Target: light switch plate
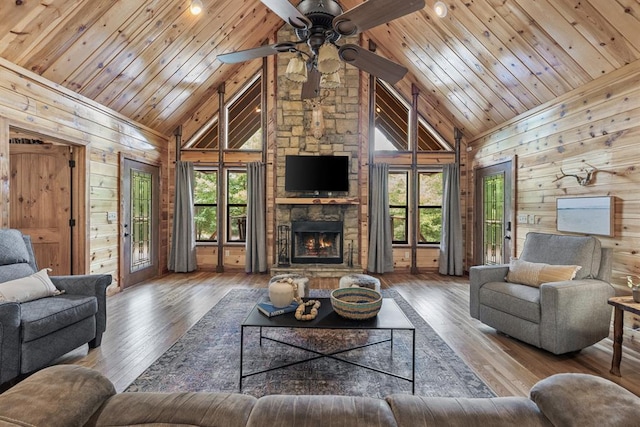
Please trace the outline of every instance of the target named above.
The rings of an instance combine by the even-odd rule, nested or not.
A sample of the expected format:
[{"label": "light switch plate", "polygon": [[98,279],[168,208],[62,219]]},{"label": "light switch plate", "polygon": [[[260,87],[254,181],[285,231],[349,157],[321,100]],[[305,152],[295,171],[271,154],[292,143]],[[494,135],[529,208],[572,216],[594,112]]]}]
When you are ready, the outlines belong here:
[{"label": "light switch plate", "polygon": [[525,214],[519,214],[517,217],[517,222],[520,224],[526,224],[527,222],[527,215]]}]

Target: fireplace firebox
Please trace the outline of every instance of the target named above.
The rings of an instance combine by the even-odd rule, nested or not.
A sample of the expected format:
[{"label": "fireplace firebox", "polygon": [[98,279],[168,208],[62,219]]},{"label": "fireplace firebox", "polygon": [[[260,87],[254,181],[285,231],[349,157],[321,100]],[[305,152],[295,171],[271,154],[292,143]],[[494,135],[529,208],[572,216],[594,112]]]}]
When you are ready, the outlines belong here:
[{"label": "fireplace firebox", "polygon": [[291,262],[301,264],[312,264],[316,263],[327,264],[339,264],[343,263],[343,221],[294,221],[291,226],[292,248]]}]

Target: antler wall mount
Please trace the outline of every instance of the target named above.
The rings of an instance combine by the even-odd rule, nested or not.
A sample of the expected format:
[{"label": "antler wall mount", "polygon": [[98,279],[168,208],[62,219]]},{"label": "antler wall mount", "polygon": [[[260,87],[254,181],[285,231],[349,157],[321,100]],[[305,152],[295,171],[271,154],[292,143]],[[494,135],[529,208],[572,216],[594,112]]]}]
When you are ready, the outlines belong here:
[{"label": "antler wall mount", "polygon": [[292,80],[304,83],[301,97],[308,98],[319,95],[321,88],[335,88],[340,84],[335,78],[342,60],[391,84],[397,83],[408,71],[405,67],[375,54],[355,44],[346,44],[339,46],[335,43],[343,36],[351,36],[422,9],[425,5],[424,0],[368,0],[345,12],[335,0],[302,0],[296,8],[287,0],[260,0],[273,12],[292,26],[299,41],[294,42],[284,42],[218,55],[217,59],[225,63],[237,63],[280,53],[294,53],[298,55],[290,61],[287,73]]},{"label": "antler wall mount", "polygon": [[593,184],[595,180],[597,172],[601,172],[616,175],[617,173],[612,171],[602,170],[595,167],[585,162],[591,169],[584,169],[584,177],[581,173],[571,174],[566,174],[560,167],[561,176],[557,176],[552,182],[556,182],[567,177],[571,177],[575,178],[580,186],[587,186]]}]

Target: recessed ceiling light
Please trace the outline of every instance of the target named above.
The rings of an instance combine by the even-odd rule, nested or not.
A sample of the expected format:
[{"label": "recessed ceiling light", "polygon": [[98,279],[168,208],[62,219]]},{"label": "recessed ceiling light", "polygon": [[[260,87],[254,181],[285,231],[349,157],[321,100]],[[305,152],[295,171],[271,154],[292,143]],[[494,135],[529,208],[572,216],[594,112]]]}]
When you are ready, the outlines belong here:
[{"label": "recessed ceiling light", "polygon": [[443,18],[447,15],[448,10],[447,6],[444,2],[440,1],[437,1],[434,5],[434,10],[435,12],[438,17]]},{"label": "recessed ceiling light", "polygon": [[193,15],[197,15],[201,13],[203,9],[203,5],[201,0],[191,0],[190,7],[190,11]]}]

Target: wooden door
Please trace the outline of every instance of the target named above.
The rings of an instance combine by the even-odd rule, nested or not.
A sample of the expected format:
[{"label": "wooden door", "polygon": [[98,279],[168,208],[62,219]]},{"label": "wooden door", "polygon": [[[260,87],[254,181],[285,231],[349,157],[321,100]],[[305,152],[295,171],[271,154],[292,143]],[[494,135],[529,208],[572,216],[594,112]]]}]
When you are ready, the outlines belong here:
[{"label": "wooden door", "polygon": [[33,243],[36,260],[39,268],[52,268],[51,275],[63,275],[72,274],[71,252],[72,242],[72,232],[71,227],[72,213],[70,151],[70,147],[48,144],[10,144],[10,216],[9,221],[10,227],[21,230],[23,234],[30,235]]},{"label": "wooden door", "polygon": [[121,195],[124,209],[122,226],[123,230],[122,261],[122,288],[126,287],[156,276],[159,272],[159,167],[127,159],[123,163],[122,190]]}]

